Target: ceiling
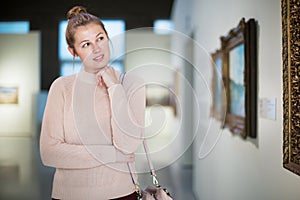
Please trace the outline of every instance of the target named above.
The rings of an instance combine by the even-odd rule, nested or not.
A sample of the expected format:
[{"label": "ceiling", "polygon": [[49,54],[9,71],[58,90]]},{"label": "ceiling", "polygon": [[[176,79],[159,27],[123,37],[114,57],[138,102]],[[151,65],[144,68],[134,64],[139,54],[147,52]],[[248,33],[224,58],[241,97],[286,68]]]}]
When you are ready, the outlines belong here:
[{"label": "ceiling", "polygon": [[38,0],[9,0],[4,4],[0,13],[0,21],[21,20],[29,20],[33,29],[39,29],[41,26],[45,28],[46,26],[57,25],[57,21],[65,19],[68,10],[75,5],[81,5],[87,8],[89,12],[103,19],[125,19],[127,29],[137,28],[141,27],[152,26],[154,19],[169,19],[170,17],[174,0],[83,0],[50,0],[46,1]]}]

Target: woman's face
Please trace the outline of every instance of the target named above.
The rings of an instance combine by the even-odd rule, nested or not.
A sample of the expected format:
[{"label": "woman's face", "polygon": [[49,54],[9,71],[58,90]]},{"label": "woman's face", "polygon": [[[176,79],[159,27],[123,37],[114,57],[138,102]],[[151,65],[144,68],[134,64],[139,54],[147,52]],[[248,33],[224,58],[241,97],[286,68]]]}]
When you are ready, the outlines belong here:
[{"label": "woman's face", "polygon": [[[81,26],[77,28],[74,36],[75,40],[74,46],[76,55],[79,56],[84,65],[85,71],[92,73],[97,73],[102,68],[106,66],[110,58],[110,51],[109,47],[108,38],[106,34],[101,25],[95,23],[91,23],[85,26]],[[69,50],[72,54],[73,52],[70,47]]]}]

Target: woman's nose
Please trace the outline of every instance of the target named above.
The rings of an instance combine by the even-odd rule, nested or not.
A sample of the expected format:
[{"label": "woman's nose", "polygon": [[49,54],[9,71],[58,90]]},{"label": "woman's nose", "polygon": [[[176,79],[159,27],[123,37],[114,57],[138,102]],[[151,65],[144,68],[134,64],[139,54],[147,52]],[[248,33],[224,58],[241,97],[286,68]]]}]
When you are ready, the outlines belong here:
[{"label": "woman's nose", "polygon": [[93,49],[93,53],[97,53],[101,51],[101,45],[99,44],[95,44]]}]

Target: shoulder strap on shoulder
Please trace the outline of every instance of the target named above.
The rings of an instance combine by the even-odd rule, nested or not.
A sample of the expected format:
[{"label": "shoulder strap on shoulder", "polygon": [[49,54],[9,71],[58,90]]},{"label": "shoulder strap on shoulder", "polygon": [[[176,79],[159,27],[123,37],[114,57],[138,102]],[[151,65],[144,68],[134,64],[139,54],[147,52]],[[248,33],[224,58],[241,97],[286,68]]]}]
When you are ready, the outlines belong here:
[{"label": "shoulder strap on shoulder", "polygon": [[120,84],[123,84],[124,80],[124,79],[126,72],[122,72],[120,75],[119,80],[120,80]]}]

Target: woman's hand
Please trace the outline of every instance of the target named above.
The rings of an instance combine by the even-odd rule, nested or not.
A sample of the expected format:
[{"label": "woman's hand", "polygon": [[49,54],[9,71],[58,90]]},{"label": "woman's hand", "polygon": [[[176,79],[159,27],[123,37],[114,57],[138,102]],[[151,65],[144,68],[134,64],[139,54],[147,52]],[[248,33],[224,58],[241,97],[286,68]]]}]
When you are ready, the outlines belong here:
[{"label": "woman's hand", "polygon": [[126,154],[122,153],[122,152],[117,150],[116,157],[116,161],[119,162],[134,162],[135,158],[135,154],[134,153]]},{"label": "woman's hand", "polygon": [[113,67],[106,66],[97,73],[98,83],[99,86],[106,86],[108,88],[115,84],[118,84],[118,79],[115,73],[115,71]]}]

